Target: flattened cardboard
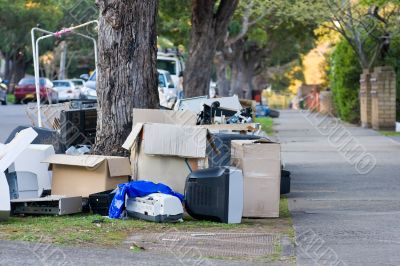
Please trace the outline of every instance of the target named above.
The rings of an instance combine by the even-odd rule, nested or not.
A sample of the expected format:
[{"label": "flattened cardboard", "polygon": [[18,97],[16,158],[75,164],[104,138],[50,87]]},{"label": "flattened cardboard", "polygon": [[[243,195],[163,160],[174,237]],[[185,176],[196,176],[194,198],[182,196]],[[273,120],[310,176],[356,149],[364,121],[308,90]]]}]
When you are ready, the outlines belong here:
[{"label": "flattened cardboard", "polygon": [[144,151],[146,154],[153,155],[176,156],[186,158],[206,158],[207,136],[207,130],[203,128],[197,127],[162,124],[144,124]]},{"label": "flattened cardboard", "polygon": [[199,127],[177,125],[165,124],[147,124],[138,123],[133,129],[122,147],[128,150],[132,150],[138,139],[138,137],[143,129],[144,149],[144,153],[151,155],[176,156],[186,158],[206,158],[207,136],[207,129]]},{"label": "flattened cardboard", "polygon": [[143,128],[144,123],[136,123],[133,128],[127,139],[125,141],[122,147],[127,150],[131,150],[137,140],[137,138],[141,132]]},{"label": "flattened cardboard", "polygon": [[279,217],[280,188],[281,170],[281,165],[280,144],[264,140],[234,140],[230,143],[232,147],[231,151],[232,165],[237,167],[243,170],[244,180],[244,208],[243,217],[249,217],[265,218],[274,217]]},{"label": "flattened cardboard", "polygon": [[71,155],[55,155],[46,159],[44,162],[50,163],[53,171],[52,194],[55,195],[63,195],[71,197],[78,196],[87,197],[91,194],[107,190],[113,189],[119,184],[128,182],[128,177],[131,173],[129,159],[124,157],[99,156],[95,155],[69,156]]},{"label": "flattened cardboard", "polygon": [[168,124],[183,125],[192,126],[196,125],[197,117],[196,113],[186,110],[175,111],[169,110],[145,109],[133,109],[133,127],[138,123],[155,123]]}]

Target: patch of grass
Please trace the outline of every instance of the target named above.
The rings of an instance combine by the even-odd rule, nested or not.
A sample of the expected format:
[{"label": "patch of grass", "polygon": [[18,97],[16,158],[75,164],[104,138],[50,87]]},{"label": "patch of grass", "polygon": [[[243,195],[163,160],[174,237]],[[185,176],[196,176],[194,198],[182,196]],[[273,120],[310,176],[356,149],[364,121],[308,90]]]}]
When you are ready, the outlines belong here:
[{"label": "patch of grass", "polygon": [[273,119],[269,117],[258,117],[260,118],[256,118],[255,121],[256,123],[260,123],[263,131],[266,132],[267,135],[272,135],[274,134],[273,125]]},{"label": "patch of grass", "polygon": [[11,104],[14,104],[15,102],[15,98],[14,94],[8,94],[7,97],[7,102]]},{"label": "patch of grass", "polygon": [[[61,216],[12,217],[8,221],[0,222],[0,239],[25,241],[32,242],[41,242],[73,246],[80,245],[107,246],[113,246],[117,247],[131,234],[135,232],[163,232],[171,228],[179,230],[214,230],[244,228],[250,225],[245,223],[236,225],[205,221],[197,221],[187,217],[183,223],[156,223],[133,219],[119,220],[104,218],[98,215],[80,214],[75,215]],[[94,220],[101,220],[101,223],[93,223]]]},{"label": "patch of grass", "polygon": [[390,131],[379,131],[379,133],[385,136],[400,136],[400,132]]}]

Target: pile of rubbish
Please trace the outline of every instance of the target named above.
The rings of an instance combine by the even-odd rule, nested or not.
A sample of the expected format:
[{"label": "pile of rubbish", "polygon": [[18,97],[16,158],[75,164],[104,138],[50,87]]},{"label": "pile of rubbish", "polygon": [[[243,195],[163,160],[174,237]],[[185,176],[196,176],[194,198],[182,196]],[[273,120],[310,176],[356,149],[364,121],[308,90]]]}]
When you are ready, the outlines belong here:
[{"label": "pile of rubbish", "polygon": [[185,212],[196,219],[216,221],[226,223],[241,223],[242,217],[257,218],[279,217],[279,195],[290,191],[290,172],[282,170],[280,144],[272,141],[258,130],[260,126],[254,122],[254,106],[243,107],[236,96],[216,99],[202,97],[180,100],[174,110],[133,109],[133,129],[122,147],[130,152],[130,157],[90,155],[95,136],[96,113],[94,108],[61,111],[59,115],[59,129],[27,128],[19,127],[10,135],[5,144],[0,144],[0,218],[6,218],[10,215],[64,215],[89,211],[115,219],[128,217],[156,222],[170,222],[183,221]]}]

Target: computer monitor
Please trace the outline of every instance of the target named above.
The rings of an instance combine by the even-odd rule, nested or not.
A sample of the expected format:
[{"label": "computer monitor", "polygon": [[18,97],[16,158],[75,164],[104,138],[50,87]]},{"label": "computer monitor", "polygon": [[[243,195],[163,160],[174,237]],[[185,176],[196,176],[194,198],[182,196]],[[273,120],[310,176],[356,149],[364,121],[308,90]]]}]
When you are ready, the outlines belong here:
[{"label": "computer monitor", "polygon": [[226,223],[241,223],[241,220],[243,212],[243,175],[241,170],[233,167],[226,167],[224,166],[194,171],[187,177],[185,189],[185,208],[189,215],[196,219],[216,221]]}]

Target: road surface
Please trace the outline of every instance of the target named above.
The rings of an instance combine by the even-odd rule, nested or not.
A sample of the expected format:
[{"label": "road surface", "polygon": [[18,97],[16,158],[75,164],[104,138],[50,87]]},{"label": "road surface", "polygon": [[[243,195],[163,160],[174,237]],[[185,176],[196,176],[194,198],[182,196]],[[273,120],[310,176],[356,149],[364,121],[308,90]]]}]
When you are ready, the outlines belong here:
[{"label": "road surface", "polygon": [[25,111],[26,105],[13,105],[1,106],[0,104],[0,142],[4,142],[14,128],[20,125],[29,125],[31,124],[29,120],[26,115]]},{"label": "road surface", "polygon": [[[292,192],[289,197],[289,205],[293,218],[296,233],[298,265],[400,265],[400,143],[380,135],[375,131],[338,123],[334,120],[314,117],[309,114],[292,111],[283,111],[276,127],[282,146],[282,154],[286,167],[292,172]],[[358,147],[351,151],[352,147]]]}]

